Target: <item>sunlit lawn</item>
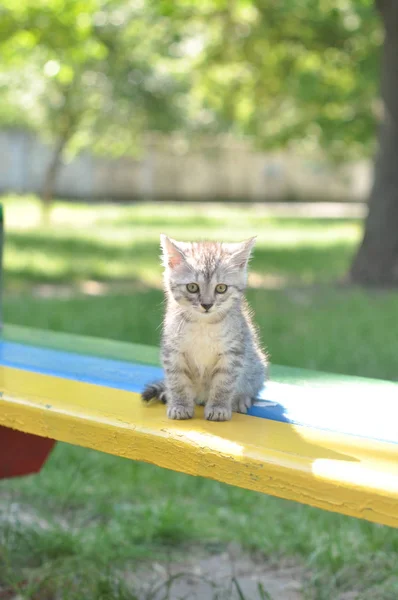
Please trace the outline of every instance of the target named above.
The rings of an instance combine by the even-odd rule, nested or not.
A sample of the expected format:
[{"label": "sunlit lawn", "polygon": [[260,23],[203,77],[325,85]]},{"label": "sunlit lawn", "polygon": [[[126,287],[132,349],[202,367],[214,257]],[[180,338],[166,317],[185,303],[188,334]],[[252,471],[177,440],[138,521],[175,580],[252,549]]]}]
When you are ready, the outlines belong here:
[{"label": "sunlit lawn", "polygon": [[272,283],[275,278],[274,284],[328,282],[344,274],[353,247],[359,236],[359,224],[355,221],[330,220],[327,224],[322,220],[278,219],[266,217],[261,209],[239,208],[231,206],[227,208],[220,205],[162,205],[144,204],[122,208],[117,205],[78,206],[58,203],[53,212],[52,219],[53,226],[48,232],[35,225],[39,223],[40,211],[37,203],[17,201],[8,201],[7,220],[8,235],[7,255],[8,285],[42,281],[78,283],[88,278],[95,278],[102,281],[139,280],[152,284],[159,285],[159,234],[164,231],[176,238],[195,239],[243,239],[256,233],[259,237],[252,268],[265,282],[255,278],[255,284]]},{"label": "sunlit lawn", "polygon": [[[237,240],[257,234],[258,242],[252,264],[250,301],[274,363],[396,380],[398,293],[363,292],[336,284],[344,277],[360,235],[360,223],[354,220],[267,218],[262,209],[207,205],[139,205],[135,206],[56,204],[50,229],[38,227],[39,208],[32,199],[5,199],[7,238],[5,256],[5,318],[7,322],[143,343],[158,344],[162,309],[161,274],[159,263],[159,233],[164,232],[178,239],[214,239]],[[230,541],[237,541],[246,549],[260,551],[266,560],[277,561],[282,557],[294,557],[308,568],[307,597],[335,600],[346,590],[358,590],[358,598],[394,600],[398,597],[398,533],[393,530],[205,480],[198,479],[60,444],[40,476],[0,483],[0,515],[27,514],[26,520],[10,516],[1,520],[0,543],[0,580],[17,589],[18,581],[29,578],[32,588],[24,588],[25,598],[87,600],[133,598],[132,593],[112,584],[112,570],[134,570],[138,559],[164,557],[172,549],[179,554],[195,547],[218,549]]]}]

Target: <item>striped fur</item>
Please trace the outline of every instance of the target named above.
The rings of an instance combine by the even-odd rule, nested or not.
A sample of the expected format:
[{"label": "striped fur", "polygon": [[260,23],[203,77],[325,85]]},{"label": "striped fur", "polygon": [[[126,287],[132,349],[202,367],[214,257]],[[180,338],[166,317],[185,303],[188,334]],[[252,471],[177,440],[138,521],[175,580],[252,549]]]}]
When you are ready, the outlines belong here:
[{"label": "striped fur", "polygon": [[158,381],[160,382],[155,382],[147,385],[144,390],[142,394],[142,399],[147,402],[155,399],[164,403],[165,405],[167,402],[166,392],[165,385],[165,381]]},{"label": "striped fur", "polygon": [[[161,356],[166,380],[147,386],[143,393],[143,400],[157,399],[167,403],[167,413],[170,419],[187,419],[193,417],[195,404],[205,404],[205,417],[210,420],[221,421],[230,419],[233,411],[245,413],[254,401],[265,380],[267,363],[265,354],[262,350],[244,295],[247,279],[247,267],[254,239],[242,243],[228,244],[213,242],[185,243],[162,236],[161,241],[163,251],[164,281],[167,304],[163,329]],[[216,291],[221,283],[222,293]]]}]

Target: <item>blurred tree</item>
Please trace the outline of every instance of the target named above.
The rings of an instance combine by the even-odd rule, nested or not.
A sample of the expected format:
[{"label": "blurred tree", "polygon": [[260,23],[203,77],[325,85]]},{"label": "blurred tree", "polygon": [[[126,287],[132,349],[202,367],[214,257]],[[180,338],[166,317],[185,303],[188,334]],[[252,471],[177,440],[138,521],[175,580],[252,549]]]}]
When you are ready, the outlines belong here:
[{"label": "blurred tree", "polygon": [[121,0],[37,0],[4,0],[0,14],[0,39],[3,63],[0,78],[0,93],[3,101],[0,118],[3,124],[28,125],[47,137],[52,143],[53,152],[47,168],[41,193],[46,207],[50,205],[60,164],[66,149],[73,153],[88,146],[101,152],[117,154],[128,153],[137,148],[137,140],[142,133],[152,129],[170,131],[181,123],[184,114],[179,97],[186,87],[182,79],[173,69],[172,58],[169,53],[175,34],[158,13],[140,3]]},{"label": "blurred tree", "polygon": [[343,160],[372,153],[377,107],[378,56],[382,38],[381,30],[371,0],[232,0],[152,0],[167,19],[178,20],[183,43],[191,58],[192,93],[198,103],[207,113],[207,119],[219,128],[241,135],[250,136],[258,146],[268,149],[290,146],[300,151],[318,151],[323,146],[329,155]]},{"label": "blurred tree", "polygon": [[384,103],[382,121],[379,136],[379,151],[375,164],[374,181],[369,201],[369,209],[363,239],[351,269],[351,279],[357,283],[367,285],[398,285],[398,120],[398,2],[394,0],[376,0],[384,24],[385,36],[382,64],[381,90]]},{"label": "blurred tree", "polygon": [[398,285],[398,106],[398,2],[394,0],[375,0],[381,14],[385,32],[382,65],[382,95],[384,107],[378,99],[379,51],[383,41],[383,30],[378,22],[373,0],[278,0],[209,0],[199,3],[192,0],[161,0],[161,6],[165,15],[172,15],[192,30],[192,38],[196,43],[194,92],[209,109],[213,119],[236,133],[252,136],[257,144],[264,148],[293,146],[296,151],[325,149],[330,156],[340,160],[362,157],[374,151],[374,131],[377,120],[382,116],[378,155],[375,166],[375,178],[369,201],[369,209],[363,240],[350,271],[351,281],[366,285]]},{"label": "blurred tree", "polygon": [[[249,137],[261,148],[293,147],[296,152],[317,152],[323,147],[329,156],[344,160],[367,155],[374,151],[374,128],[381,111],[378,96],[379,51],[384,36],[371,0],[186,0],[4,0],[0,9],[0,41],[2,53],[0,121],[30,126],[50,136],[54,149],[43,188],[43,197],[49,202],[60,162],[66,148],[74,152],[88,146],[102,152],[121,154],[132,150],[143,131],[183,129],[189,135],[198,132],[226,132]],[[386,108],[380,136],[380,150],[364,238],[350,273],[353,281],[364,283],[390,283],[398,280],[398,199],[394,168],[398,149],[397,47],[398,3],[394,0],[376,0],[384,20],[385,32],[382,91]]]}]

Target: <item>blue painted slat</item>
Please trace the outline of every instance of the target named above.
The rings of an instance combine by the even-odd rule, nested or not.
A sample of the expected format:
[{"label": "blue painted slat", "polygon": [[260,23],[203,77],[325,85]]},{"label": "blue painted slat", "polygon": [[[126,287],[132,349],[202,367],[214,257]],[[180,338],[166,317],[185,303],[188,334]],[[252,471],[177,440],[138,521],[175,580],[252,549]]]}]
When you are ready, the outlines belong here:
[{"label": "blue painted slat", "polygon": [[[278,421],[313,427],[345,434],[398,443],[398,398],[389,393],[380,398],[375,398],[370,385],[368,396],[364,396],[364,385],[356,396],[350,387],[350,395],[339,385],[339,391],[334,387],[318,389],[270,381],[264,388],[259,399],[248,413],[253,416]],[[152,366],[134,364],[130,362],[83,355],[4,341],[0,341],[0,365],[113,388],[139,393],[147,383],[162,378],[162,369]]]},{"label": "blue painted slat", "polygon": [[135,392],[140,392],[146,384],[154,378],[162,378],[162,369],[157,367],[135,364],[128,362],[84,355],[56,350],[25,345],[12,342],[0,341],[0,365],[6,366],[93,384]]}]

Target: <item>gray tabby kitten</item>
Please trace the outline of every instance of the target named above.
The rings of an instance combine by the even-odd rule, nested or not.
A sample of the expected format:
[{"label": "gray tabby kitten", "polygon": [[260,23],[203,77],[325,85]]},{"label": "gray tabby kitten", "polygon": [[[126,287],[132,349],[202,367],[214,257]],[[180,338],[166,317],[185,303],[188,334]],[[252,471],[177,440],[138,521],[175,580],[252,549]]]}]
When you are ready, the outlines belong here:
[{"label": "gray tabby kitten", "polygon": [[255,238],[239,243],[198,242],[194,243],[177,242],[161,234],[161,244],[163,252],[164,278],[167,306],[164,323],[161,355],[165,374],[165,381],[148,385],[141,396],[147,401],[156,398],[167,403],[167,416],[172,419],[188,419],[193,417],[195,404],[205,404],[205,416],[207,420],[222,421],[231,419],[232,411],[246,413],[262,387],[266,376],[266,358],[260,347],[256,331],[253,326],[244,296],[247,279],[247,266]]}]

